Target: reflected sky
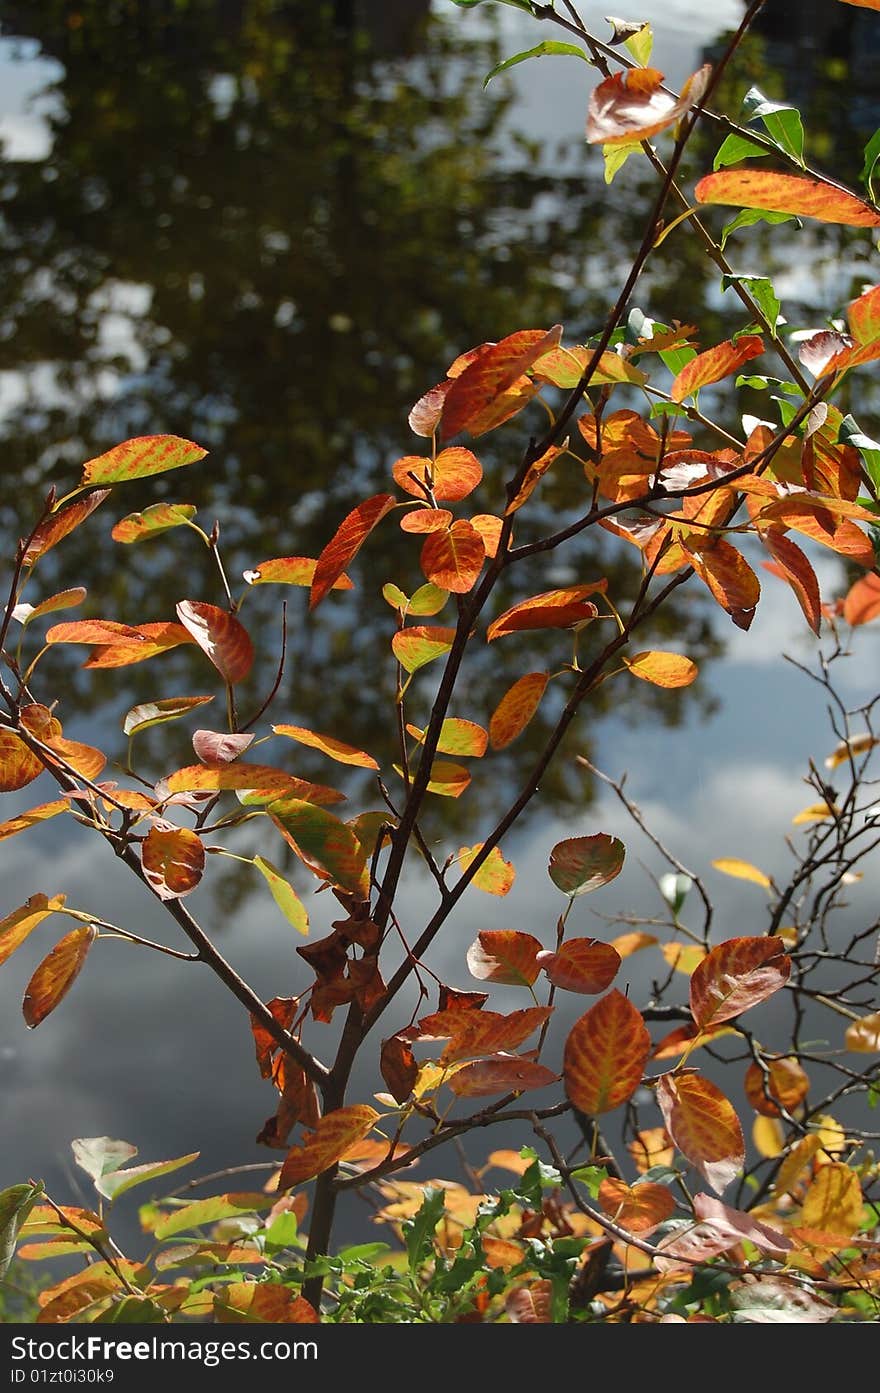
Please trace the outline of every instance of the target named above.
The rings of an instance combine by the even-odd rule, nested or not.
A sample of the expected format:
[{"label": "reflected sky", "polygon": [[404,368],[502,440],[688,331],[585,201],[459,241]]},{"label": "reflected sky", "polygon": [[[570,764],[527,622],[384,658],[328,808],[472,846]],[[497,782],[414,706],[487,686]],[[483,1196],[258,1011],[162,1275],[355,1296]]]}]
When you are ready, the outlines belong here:
[{"label": "reflected sky", "polygon": [[[11,37],[0,41],[5,235],[1,240],[0,435],[7,463],[0,522],[9,531],[23,494],[33,500],[49,477],[135,429],[176,429],[212,444],[210,515],[222,518],[235,571],[284,550],[317,553],[355,478],[363,494],[412,443],[401,427],[408,406],[462,348],[529,323],[565,322],[586,333],[607,305],[620,254],[638,226],[639,173],[627,170],[609,192],[582,137],[587,86],[575,60],[542,60],[480,90],[490,63],[547,35],[504,6],[470,14],[438,2],[427,38],[362,70],[337,140],[328,148],[326,126],[346,74],[314,41],[307,75],[272,69],[267,35],[249,30],[248,70],[230,74],[228,35],[207,33],[194,91],[177,93],[176,55],[160,52],[118,84],[117,127],[106,115],[114,83],[102,87],[70,51],[68,67]],[[821,693],[779,656],[809,658],[813,645],[790,591],[770,576],[751,632],[743,634],[688,593],[673,622],[704,665],[694,701],[659,711],[651,690],[629,697],[613,685],[573,733],[557,781],[504,847],[519,872],[510,897],[466,896],[430,960],[442,978],[466,987],[465,949],[480,928],[517,927],[550,942],[559,906],[545,872],[549,848],[562,837],[604,830],[622,836],[630,849],[625,875],[578,910],[576,932],[600,932],[592,911],[656,914],[660,908],[646,872],[665,869],[612,800],[590,788],[573,757],[582,750],[627,785],[656,832],[688,863],[705,872],[717,897],[719,937],[762,931],[762,892],[711,872],[712,858],[737,855],[783,875],[790,818],[813,798],[802,775],[833,746]],[[0,1184],[40,1174],[60,1197],[75,1194],[67,1142],[77,1134],[127,1137],[147,1159],[201,1149],[200,1169],[272,1158],[252,1141],[273,1104],[272,1089],[258,1080],[243,1013],[207,972],[116,943],[101,944],[65,1005],[30,1036],[17,1005],[31,971],[53,941],[50,928],[35,934],[0,975],[3,1144]],[[39,889],[146,934],[173,940],[154,905],[106,849],[49,825],[0,848],[4,911]],[[376,596],[340,605],[327,632],[298,623],[291,648],[299,683],[290,721],[325,707],[335,686],[339,734],[372,748],[389,693],[365,690],[357,658],[388,618]],[[238,875],[190,900],[252,985],[265,996],[294,992],[303,981],[291,934],[266,893]],[[823,321],[876,272],[876,254],[863,237],[856,260],[841,258],[849,234],[803,232],[776,255],[791,324]],[[142,551],[120,570],[107,541],[78,543],[53,578],[68,584],[87,561],[114,616],[151,597],[164,604],[181,595],[166,553]],[[670,241],[644,285],[651,309],[695,315],[718,338],[739,322],[687,240]],[[738,2],[641,5],[657,27],[657,62],[678,82],[742,13]],[[852,704],[873,696],[878,636],[866,629],[846,670],[842,694]],[[782,96],[788,77],[772,73],[764,40],[755,39],[728,83],[737,96],[768,75]],[[430,885],[412,873],[401,896],[403,926],[415,934],[434,906]],[[102,723],[155,692],[142,671],[120,697],[99,685]],[[487,712],[517,668],[476,672],[468,700]],[[276,596],[247,614],[270,654],[277,637]],[[82,164],[114,194],[105,218],[82,197]],[[628,962],[624,976],[637,1000],[658,969],[646,953]],[[208,597],[209,571],[197,553],[185,554],[189,592]],[[87,732],[95,714],[70,682],[71,734]],[[841,590],[841,568],[829,554],[817,560],[824,594]],[[852,887],[852,921],[875,914],[868,883]],[[114,516],[169,493],[159,484],[128,496]],[[369,1058],[351,1095],[366,1099],[380,1083]],[[310,900],[316,938],[334,916],[323,895]],[[817,84],[818,145],[835,72]],[[9,815],[40,800],[30,789],[3,804]],[[506,770],[475,809],[475,821],[513,774]],[[858,416],[868,430],[877,401],[866,392]],[[47,267],[62,278],[64,295],[46,294]],[[762,234],[741,251],[762,264]],[[306,762],[302,773],[328,781],[327,766]],[[857,164],[858,131],[839,158]],[[173,762],[155,741],[154,773]],[[163,171],[156,197],[148,191],[152,165]],[[162,682],[194,680],[172,664]],[[455,845],[473,830],[464,813]]]}]

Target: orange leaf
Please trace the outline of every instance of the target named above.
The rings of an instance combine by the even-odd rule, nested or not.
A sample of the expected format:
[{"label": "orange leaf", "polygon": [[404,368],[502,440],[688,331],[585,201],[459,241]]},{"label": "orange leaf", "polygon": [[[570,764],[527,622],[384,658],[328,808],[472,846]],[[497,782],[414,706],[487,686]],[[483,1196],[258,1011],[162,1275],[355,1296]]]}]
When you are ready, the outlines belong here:
[{"label": "orange leaf", "polygon": [[697,665],[690,659],[685,656],[669,652],[652,650],[641,652],[630,657],[623,656],[623,662],[631,673],[645,681],[663,688],[680,688],[690,685],[695,679],[698,673]]},{"label": "orange leaf", "polygon": [[314,1308],[305,1298],[278,1282],[240,1281],[223,1285],[214,1295],[214,1313],[219,1323],[254,1323],[267,1324],[290,1323],[319,1323],[320,1318]]},{"label": "orange leaf", "polygon": [[451,1041],[443,1051],[442,1062],[446,1064],[473,1057],[514,1050],[543,1025],[552,1013],[551,1007],[529,1007],[505,1015],[481,1010],[444,1010],[424,1018],[419,1023],[421,1039],[447,1039]]},{"label": "orange leaf", "polygon": [[544,475],[563,451],[563,446],[551,446],[542,456],[531,464],[528,469],[521,485],[516,494],[505,510],[505,515],[511,515],[520,509],[531,495]]},{"label": "orange leaf", "polygon": [[499,1055],[492,1058],[480,1060],[466,1064],[447,1079],[447,1085],[457,1097],[483,1097],[511,1091],[519,1092],[545,1087],[558,1081],[558,1076],[545,1066],[514,1055]]},{"label": "orange leaf", "polygon": [[880,286],[874,286],[849,305],[848,316],[853,343],[835,354],[818,372],[818,376],[841,371],[880,358]]},{"label": "orange leaf", "polygon": [[690,1008],[695,1021],[702,1029],[731,1019],[774,994],[789,978],[792,960],[785,954],[783,940],[774,936],[732,938],[714,947],[695,969],[690,982]]},{"label": "orange leaf", "polygon": [[301,859],[318,875],[356,894],[365,895],[369,893],[369,879],[364,848],[353,830],[323,808],[293,797],[287,797],[269,803],[267,812]]},{"label": "orange leaf", "polygon": [[617,936],[611,940],[611,946],[615,948],[621,958],[624,958],[647,947],[656,945],[658,941],[656,936],[643,931],[632,931]]},{"label": "orange leaf", "polygon": [[[765,562],[767,569],[771,569],[789,584],[794,593],[810,627],[818,636],[821,619],[821,599],[818,580],[811,564],[799,547],[780,530],[772,528],[761,529],[761,540],[775,558],[776,566],[772,567]],[[878,602],[878,613],[880,613],[880,602]]]},{"label": "orange leaf", "polygon": [[205,457],[208,452],[194,442],[172,435],[148,435],[127,440],[84,464],[79,487],[97,484],[111,484],[147,477],[185,466]]},{"label": "orange leaf", "polygon": [[880,1011],[865,1016],[854,1022],[847,1028],[845,1036],[845,1047],[850,1052],[869,1053],[880,1052]]},{"label": "orange leaf", "polygon": [[593,891],[607,884],[621,872],[625,857],[625,847],[620,840],[607,834],[596,834],[592,836],[567,839],[559,843],[552,849],[548,869],[549,874],[555,885],[567,895],[576,896]]},{"label": "orange leaf", "polygon": [[181,898],[195,889],[202,877],[205,861],[205,848],[199,836],[190,829],[159,821],[153,825],[142,846],[142,863],[146,880],[163,901]]},{"label": "orange leaf", "polygon": [[37,968],[27,986],[22,1006],[25,1022],[29,1028],[34,1028],[51,1013],[67,993],[84,965],[88,953],[98,934],[95,924],[79,925],[63,938]]},{"label": "orange leaf", "polygon": [[97,620],[84,620],[63,622],[52,626],[47,632],[45,640],[46,644],[67,643],[80,643],[88,645],[103,645],[115,643],[121,640],[137,643],[144,641],[138,629],[115,621]]},{"label": "orange leaf", "polygon": [[584,994],[599,994],[609,986],[619,972],[621,957],[611,945],[591,938],[576,938],[565,941],[556,952],[540,952],[537,962],[553,985],[562,989]]},{"label": "orange leaf", "polygon": [[64,906],[66,897],[62,895],[49,898],[40,892],[28,898],[24,905],[13,911],[0,922],[0,964],[4,963],[28,936],[44,919]]},{"label": "orange leaf", "polygon": [[666,1128],[676,1147],[701,1173],[709,1185],[719,1194],[730,1184],[744,1163],[744,1141],[740,1123],[730,1102],[713,1083],[690,1070],[679,1074],[662,1076],[657,1082],[657,1100],[663,1114]]},{"label": "orange leaf", "polygon": [[114,526],[111,531],[111,538],[121,544],[134,544],[170,529],[183,525],[193,517],[197,510],[193,505],[162,502],[150,506],[142,512],[134,512],[121,519]]},{"label": "orange leaf", "polygon": [[12,612],[12,617],[25,626],[37,619],[43,617],[48,614],[75,607],[82,603],[88,594],[84,587],[74,587],[56,593],[48,597],[34,606],[24,603],[14,608]]},{"label": "orange leaf", "polygon": [[875,10],[880,10],[880,0],[842,0],[842,3],[847,3],[852,5]]},{"label": "orange leaf", "polygon": [[245,628],[235,616],[213,605],[186,600],[176,604],[176,612],[181,623],[228,684],[233,685],[244,680],[250,672],[254,659],[253,645]]},{"label": "orange leaf", "polygon": [[193,765],[177,770],[162,781],[163,793],[166,788],[169,793],[233,790],[254,790],[273,797],[288,796],[321,805],[345,801],[345,796],[335,790],[299,779],[277,768],[236,761],[224,766]]},{"label": "orange leaf", "polygon": [[471,526],[478,532],[483,539],[486,555],[491,558],[496,557],[504,524],[502,519],[492,514],[477,514],[470,518]]},{"label": "orange leaf", "polygon": [[564,1074],[566,1095],[576,1108],[589,1115],[598,1115],[611,1110],[629,1099],[641,1083],[644,1069],[651,1050],[651,1040],[640,1013],[624,995],[615,989],[599,1001],[576,1022],[566,1039],[564,1053]]},{"label": "orange leaf", "polygon": [[648,1234],[671,1216],[676,1207],[675,1199],[667,1188],[662,1185],[648,1182],[631,1187],[621,1180],[609,1177],[600,1182],[598,1198],[601,1209],[631,1233]]},{"label": "orange leaf", "polygon": [[110,489],[95,491],[85,499],[78,500],[54,513],[40,525],[29,544],[24,554],[23,563],[26,568],[32,566],[36,561],[76,528],[102,504],[110,494]]},{"label": "orange leaf", "polygon": [[486,555],[485,547],[481,534],[466,520],[456,520],[448,530],[429,533],[423,545],[420,557],[420,565],[427,579],[433,583],[453,593],[461,594],[469,592],[477,581]]},{"label": "orange leaf", "polygon": [[[436,795],[459,798],[471,782],[471,775],[467,768],[451,761],[435,761],[433,765],[430,778],[427,787],[427,791]],[[397,772],[402,772],[395,765]]]},{"label": "orange leaf", "polygon": [[844,620],[853,627],[870,622],[880,615],[880,577],[875,573],[869,573],[854,582],[847,594],[844,603]]},{"label": "orange leaf", "polygon": [[419,1067],[414,1056],[411,1043],[404,1037],[403,1033],[399,1033],[382,1042],[380,1058],[380,1069],[383,1079],[396,1102],[402,1105],[411,1095],[418,1075]]},{"label": "orange leaf", "polygon": [[309,608],[315,609],[360,550],[367,538],[375,527],[397,503],[393,495],[379,493],[362,502],[345,517],[332,538],[323,549],[318,559],[311,588]]},{"label": "orange leaf", "polygon": [[69,810],[69,803],[65,798],[43,804],[18,815],[0,825],[0,840],[6,839],[43,821]]},{"label": "orange leaf", "polygon": [[647,139],[674,124],[701,99],[706,90],[712,69],[708,63],[687,79],[679,97],[662,90],[663,73],[651,68],[636,68],[626,73],[617,73],[603,81],[592,93],[589,104],[587,131],[587,142],[610,145],[626,144]]},{"label": "orange leaf", "polygon": [[477,939],[469,947],[467,953],[467,964],[471,975],[480,980],[509,985],[528,986],[535,982],[539,974],[537,958],[543,949],[540,941],[530,934],[512,930],[488,930],[480,932]]},{"label": "orange leaf", "polygon": [[814,218],[827,223],[872,227],[880,226],[880,213],[855,195],[813,179],[761,170],[740,169],[720,171],[703,177],[696,185],[695,194],[698,204],[721,204],[780,212]]},{"label": "orange leaf", "polygon": [[[485,753],[488,742],[488,735],[484,728],[474,722],[460,718],[448,718],[443,721],[437,745],[437,753],[469,757],[482,757]],[[407,731],[422,744],[426,733],[418,727],[407,724]]]},{"label": "orange leaf", "polygon": [[[471,880],[472,886],[486,893],[502,897],[508,894],[514,883],[516,874],[513,864],[505,859],[499,847],[494,847]],[[463,871],[468,869],[478,853],[482,850],[483,844],[479,843],[470,848],[464,847],[459,850],[457,859]]]},{"label": "orange leaf", "polygon": [[[688,1048],[688,1054],[695,1048],[709,1043],[720,1037],[737,1033],[731,1027],[724,1025],[704,1032],[692,1023],[676,1027],[660,1040],[652,1053],[652,1058],[659,1059],[678,1057]],[[678,945],[665,945],[669,947]]]},{"label": "orange leaf", "polygon": [[372,756],[330,736],[323,735],[295,725],[281,724],[272,726],[272,730],[276,734],[288,737],[300,743],[317,749],[332,759],[343,764],[377,770],[380,766]]},{"label": "orange leaf", "polygon": [[424,507],[411,510],[402,514],[400,521],[401,530],[406,532],[419,534],[430,533],[447,529],[453,520],[453,515],[448,509]]},{"label": "orange leaf", "polygon": [[670,389],[672,399],[679,402],[706,385],[716,382],[731,375],[748,361],[764,352],[764,344],[760,337],[748,334],[735,341],[726,341],[698,355],[685,365],[676,376]]},{"label": "orange leaf", "polygon": [[455,638],[455,629],[445,627],[416,625],[396,632],[393,637],[391,647],[396,659],[407,672],[412,673],[449,651]]},{"label": "orange leaf", "polygon": [[754,616],[754,611],[760,597],[760,584],[754,571],[739,551],[724,539],[714,540],[708,546],[692,535],[686,542],[682,541],[681,546],[687,560],[701,580],[705,583],[720,606],[728,612],[739,628],[748,629]]},{"label": "orange leaf", "polygon": [[[244,572],[243,577],[249,585],[272,583],[290,584],[298,586],[311,587],[317,565],[317,559],[302,557],[283,557],[268,559],[260,563],[256,568]],[[347,575],[341,574],[334,582],[330,589],[341,590],[349,590],[353,588],[353,583]]]},{"label": "orange leaf", "polygon": [[[835,516],[831,509],[832,500],[828,500],[829,508],[817,509],[816,503],[794,496],[788,499],[780,500],[774,503],[768,520],[798,531],[841,555],[851,558],[867,569],[873,568],[875,561],[873,547],[870,538],[848,518]],[[765,509],[762,516],[768,515],[769,510]]]},{"label": "orange leaf", "polygon": [[87,661],[82,665],[84,669],[120,667],[141,662],[182,644],[195,643],[192,634],[181,624],[170,622],[159,622],[136,626],[136,639],[121,639],[95,648]]},{"label": "orange leaf", "polygon": [[304,1145],[292,1148],[286,1158],[278,1180],[278,1190],[283,1191],[312,1178],[334,1165],[348,1147],[368,1134],[379,1119],[379,1114],[369,1105],[352,1105],[334,1110],[320,1119],[315,1130]]},{"label": "orange leaf", "polygon": [[863,1199],[858,1175],[846,1164],[836,1162],[820,1167],[804,1198],[801,1220],[806,1227],[848,1238],[860,1229],[863,1213]]},{"label": "orange leaf", "polygon": [[557,324],[548,332],[540,330],[522,330],[485,349],[455,380],[445,399],[440,422],[441,435],[445,440],[464,430],[470,430],[472,434],[481,434],[486,428],[486,415],[508,389],[512,388],[534,362],[561,340],[562,326]]},{"label": "orange leaf", "polygon": [[[532,375],[538,380],[548,382],[558,387],[571,390],[581,381],[595,351],[587,346],[567,347],[560,345],[538,360],[532,370]],[[648,382],[647,374],[633,365],[627,358],[620,356],[611,349],[602,353],[590,379],[590,385],[599,385],[611,383],[626,383],[641,386]]]},{"label": "orange leaf", "polygon": [[490,718],[489,731],[489,741],[493,749],[499,750],[505,748],[519,736],[531,720],[539,705],[549,681],[549,674],[541,672],[527,674],[516,681],[504,695]]},{"label": "orange leaf", "polygon": [[633,1141],[626,1144],[639,1175],[644,1174],[654,1166],[672,1166],[674,1158],[674,1150],[664,1126],[643,1129],[637,1132]]},{"label": "orange leaf", "polygon": [[510,1322],[534,1324],[541,1323],[553,1323],[553,1288],[550,1279],[543,1279],[526,1286],[522,1286],[511,1289],[505,1296],[505,1310]]},{"label": "orange leaf", "polygon": [[0,728],[0,792],[16,791],[26,786],[37,778],[43,771],[43,763],[28,747],[20,737],[12,731]]},{"label": "orange leaf", "polygon": [[437,502],[458,502],[469,496],[482,480],[483,474],[482,466],[472,451],[463,447],[451,447],[441,451],[434,460],[417,456],[406,456],[396,462],[391,471],[398,486],[412,496],[425,500],[431,493]]},{"label": "orange leaf", "polygon": [[744,1083],[746,1097],[756,1112],[767,1117],[779,1117],[782,1109],[790,1112],[802,1102],[809,1092],[810,1082],[808,1076],[795,1057],[781,1057],[766,1062],[768,1079],[757,1063],[752,1063],[747,1070]]},{"label": "orange leaf", "polygon": [[604,591],[607,583],[604,579],[590,584],[545,592],[518,603],[506,611],[488,626],[486,636],[488,642],[507,634],[527,630],[550,628],[568,628],[591,621],[599,614],[596,606],[584,598],[598,591]]}]

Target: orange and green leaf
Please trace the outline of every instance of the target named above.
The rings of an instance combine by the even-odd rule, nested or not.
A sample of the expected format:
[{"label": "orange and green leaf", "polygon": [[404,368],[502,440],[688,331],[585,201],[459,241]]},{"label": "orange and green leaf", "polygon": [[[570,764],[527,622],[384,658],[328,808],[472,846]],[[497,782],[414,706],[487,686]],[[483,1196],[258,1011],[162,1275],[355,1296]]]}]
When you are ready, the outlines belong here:
[{"label": "orange and green leaf", "polygon": [[557,844],[552,850],[548,867],[549,874],[554,884],[564,893],[574,897],[591,892],[605,885],[619,875],[623,867],[626,852],[623,843],[617,838],[601,833],[590,836],[567,839]]},{"label": "orange and green leaf", "polygon": [[699,204],[719,204],[785,213],[814,218],[826,223],[868,227],[880,227],[880,212],[853,194],[815,179],[759,169],[737,169],[720,171],[706,175],[696,184],[695,195]]},{"label": "orange and green leaf", "polygon": [[498,750],[505,748],[517,739],[532,719],[540,703],[549,681],[549,674],[545,672],[528,673],[519,679],[507,690],[490,718],[489,731],[489,741],[492,748]]},{"label": "orange and green leaf", "polygon": [[150,435],[127,440],[84,464],[79,487],[120,483],[155,475],[179,468],[202,459],[209,452],[193,442],[173,435]]},{"label": "orange and green leaf", "polygon": [[[473,887],[487,893],[502,897],[510,892],[516,877],[516,872],[512,863],[504,858],[500,848],[496,846],[490,852],[471,880]],[[483,842],[470,847],[461,847],[456,858],[463,872],[467,871],[477,855],[482,850]]]},{"label": "orange and green leaf", "polygon": [[356,894],[365,895],[369,893],[369,878],[363,845],[352,829],[321,807],[297,798],[287,797],[270,802],[266,811],[301,859],[320,877]]}]

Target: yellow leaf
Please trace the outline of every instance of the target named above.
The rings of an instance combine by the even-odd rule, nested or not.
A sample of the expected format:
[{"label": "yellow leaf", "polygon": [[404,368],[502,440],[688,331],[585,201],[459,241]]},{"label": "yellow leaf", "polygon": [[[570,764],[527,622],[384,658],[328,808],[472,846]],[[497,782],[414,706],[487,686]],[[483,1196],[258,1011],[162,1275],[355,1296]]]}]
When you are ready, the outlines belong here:
[{"label": "yellow leaf", "polygon": [[756,1149],[763,1158],[775,1158],[782,1153],[784,1146],[784,1130],[777,1118],[758,1115],[755,1119],[752,1129],[752,1138]]},{"label": "yellow leaf", "polygon": [[829,805],[825,800],[803,808],[792,820],[792,825],[800,825],[827,820],[840,812],[835,805]]},{"label": "yellow leaf", "polygon": [[736,858],[722,858],[712,862],[713,867],[722,873],[732,877],[747,880],[767,888],[771,888],[771,882],[767,875],[750,863]]},{"label": "yellow leaf", "polygon": [[858,1231],[862,1220],[863,1202],[859,1178],[851,1168],[843,1163],[835,1162],[821,1167],[811,1184],[804,1199],[801,1220],[804,1227],[848,1237]]},{"label": "yellow leaf", "polygon": [[689,977],[706,956],[705,950],[698,945],[685,945],[678,943],[663,944],[661,950],[668,964],[676,970]]},{"label": "yellow leaf", "polygon": [[793,1192],[805,1168],[810,1164],[821,1148],[821,1140],[814,1132],[799,1140],[782,1162],[776,1180],[775,1189],[777,1196]]},{"label": "yellow leaf", "polygon": [[880,739],[867,734],[862,734],[840,743],[824,762],[826,768],[833,769],[867,752],[880,743]]},{"label": "yellow leaf", "polygon": [[847,1146],[847,1140],[845,1130],[833,1116],[826,1114],[818,1114],[814,1120],[814,1126],[820,1142],[821,1151],[817,1158],[819,1166],[826,1164],[844,1152]]},{"label": "yellow leaf", "polygon": [[852,1052],[865,1053],[871,1053],[880,1052],[880,1012],[875,1012],[856,1021],[848,1027],[845,1037],[846,1049]]}]

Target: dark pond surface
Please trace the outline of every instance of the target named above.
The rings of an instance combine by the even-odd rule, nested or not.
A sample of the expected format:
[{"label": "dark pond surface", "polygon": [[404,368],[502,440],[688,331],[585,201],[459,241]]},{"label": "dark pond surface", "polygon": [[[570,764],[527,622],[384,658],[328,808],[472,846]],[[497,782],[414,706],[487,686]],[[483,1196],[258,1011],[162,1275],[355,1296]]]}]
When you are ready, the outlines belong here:
[{"label": "dark pond surface", "polygon": [[[107,534],[121,514],[161,499],[197,503],[203,527],[219,519],[231,577],[273,555],[316,555],[351,502],[389,485],[389,464],[414,448],[406,411],[463,349],[522,327],[563,322],[570,342],[596,329],[617,292],[622,256],[639,241],[647,185],[632,161],[609,189],[582,132],[591,73],[572,59],[529,64],[481,89],[493,62],[547,36],[524,16],[492,5],[466,15],[450,3],[366,3],[361,7],[203,0],[152,5],[44,0],[39,6],[6,4],[0,46],[6,158],[0,169],[0,533],[16,537],[51,481],[72,487],[81,462],[131,434],[174,431],[209,447],[208,460],[188,472],[130,486],[46,564],[42,593],[79,582],[89,585],[88,613],[138,622],[168,618],[181,597],[222,602],[205,547],[186,531],[120,554]],[[601,897],[601,911],[657,912],[638,855],[659,867],[614,806],[591,787],[572,757],[582,751],[629,784],[656,831],[699,869],[721,854],[750,858],[771,872],[786,863],[782,834],[808,797],[800,782],[807,761],[831,747],[821,694],[778,659],[785,647],[804,659],[811,649],[790,594],[771,580],[749,635],[718,623],[697,594],[676,600],[654,629],[701,662],[702,680],[679,699],[607,684],[582,718],[529,819],[505,847],[519,874],[508,899],[467,898],[430,961],[441,976],[465,986],[464,949],[481,927],[521,927],[549,939],[558,908],[546,877],[547,851],[559,837],[604,829],[625,836],[632,869]],[[201,1149],[201,1170],[268,1159],[252,1140],[273,1103],[271,1089],[257,1082],[245,1020],[210,975],[121,944],[103,945],[67,1003],[30,1037],[17,1007],[30,971],[48,947],[43,931],[0,977],[1,1184],[37,1173],[61,1194],[72,1194],[68,1139],[104,1133],[136,1142],[144,1159]],[[383,580],[415,586],[411,546],[389,527],[358,561],[358,589],[308,618],[302,590],[290,593],[288,665],[273,719],[316,726],[391,761],[392,672],[386,658],[392,615],[378,593]],[[733,114],[750,84],[803,105],[812,157],[854,183],[864,142],[880,122],[871,17],[847,6],[772,4],[725,78],[723,99]],[[1,848],[2,912],[40,889],[135,930],[175,942],[157,910],[105,850],[53,823]],[[865,235],[808,226],[770,249],[762,232],[736,246],[738,270],[770,270],[791,326],[820,324],[876,276],[876,252]],[[264,997],[296,991],[300,979],[291,933],[248,867],[229,862],[189,903]],[[213,688],[184,650],[96,683],[75,669],[68,650],[45,675],[60,674],[67,733],[99,739],[135,701]],[[741,327],[738,302],[720,290],[690,237],[670,237],[653,260],[636,300],[656,318],[699,322],[709,343]],[[737,0],[703,7],[685,1],[640,6],[656,28],[656,62],[677,82],[716,49],[743,11]],[[552,706],[457,804],[446,799],[425,830],[451,852],[489,826],[553,717]],[[475,660],[456,714],[484,721],[513,678],[560,659],[554,639]],[[260,677],[242,703],[256,708],[271,682],[279,641],[278,590],[251,590],[243,613],[258,645]],[[611,540],[571,564],[535,563],[534,590],[602,573],[622,592],[636,573]],[[760,927],[760,892],[716,877],[722,937]],[[188,760],[184,725],[142,736],[143,770],[154,777]],[[489,512],[502,461],[522,442],[500,433],[480,446],[487,479],[477,505]],[[430,885],[413,872],[401,901],[403,928],[414,937],[433,907]],[[867,632],[844,688],[848,701],[873,696],[875,636]],[[304,750],[296,772],[331,783],[335,767]],[[565,479],[541,490],[544,519],[567,508]],[[353,810],[379,805],[367,779],[347,782]],[[856,411],[865,430],[879,423],[863,376]],[[635,957],[627,975],[636,997],[657,969]],[[684,181],[710,165],[714,146],[693,149]],[[824,588],[844,584],[836,561],[817,559]],[[371,1062],[358,1082],[358,1099],[381,1086]],[[322,896],[314,902],[313,935],[333,917]],[[41,800],[27,788],[6,814]],[[872,913],[857,887],[852,914]],[[582,933],[600,922],[580,909]]]}]

